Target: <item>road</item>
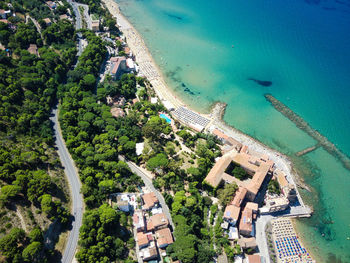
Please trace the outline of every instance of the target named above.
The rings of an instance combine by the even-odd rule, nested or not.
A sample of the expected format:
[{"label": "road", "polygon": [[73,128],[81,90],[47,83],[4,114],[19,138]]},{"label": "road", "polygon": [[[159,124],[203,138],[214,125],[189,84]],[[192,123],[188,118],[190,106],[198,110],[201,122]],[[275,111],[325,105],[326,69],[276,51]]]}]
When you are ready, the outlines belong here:
[{"label": "road", "polygon": [[54,125],[55,144],[58,149],[58,153],[70,186],[71,193],[72,207],[72,212],[74,219],[72,223],[72,228],[70,232],[68,237],[66,247],[62,259],[62,263],[71,263],[74,257],[76,251],[79,235],[79,230],[82,224],[83,208],[83,198],[80,192],[81,186],[81,181],[80,183],[78,172],[70,155],[67,149],[63,138],[61,132],[58,120],[58,111],[55,107],[52,112],[54,116],[50,118]]},{"label": "road", "polygon": [[[75,255],[78,243],[79,235],[79,230],[82,224],[83,210],[84,205],[83,198],[80,192],[81,184],[78,172],[65,144],[64,140],[62,136],[61,131],[58,120],[58,111],[57,106],[52,110],[53,117],[50,118],[54,125],[55,144],[58,150],[58,153],[70,186],[71,193],[72,209],[71,213],[73,214],[72,228],[67,239],[67,243],[63,254],[62,261],[64,263],[72,263]],[[67,1],[72,5],[76,18],[76,22],[75,26],[76,30],[81,29],[82,22],[81,17],[76,4],[70,0]],[[82,44],[82,34],[78,33],[79,38],[78,41],[78,51],[77,56],[79,57],[81,54],[83,49]]]},{"label": "road", "polygon": [[132,172],[141,177],[145,184],[150,190],[154,192],[159,201],[163,211],[169,220],[170,224],[171,225],[173,229],[175,229],[170,212],[170,211],[166,203],[162,194],[154,187],[152,182],[148,176],[141,170],[139,169],[137,165],[132,162],[128,161],[127,161],[123,158],[125,157],[119,156],[119,160],[125,161],[128,165]]}]

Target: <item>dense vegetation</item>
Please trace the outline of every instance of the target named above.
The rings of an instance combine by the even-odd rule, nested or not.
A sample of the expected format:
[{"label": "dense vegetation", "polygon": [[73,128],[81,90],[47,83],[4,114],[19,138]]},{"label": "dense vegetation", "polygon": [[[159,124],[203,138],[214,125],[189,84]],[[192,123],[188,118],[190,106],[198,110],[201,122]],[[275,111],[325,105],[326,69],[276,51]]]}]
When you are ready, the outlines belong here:
[{"label": "dense vegetation", "polygon": [[[83,183],[82,190],[87,208],[80,233],[80,249],[77,257],[80,262],[110,262],[117,259],[128,261],[128,251],[134,243],[130,233],[122,222],[121,215],[117,215],[115,210],[103,204],[111,193],[127,191],[132,192],[136,191],[136,186],[141,185],[141,179],[132,173],[125,162],[118,161],[118,153],[135,153],[135,142],[139,140],[141,135],[141,130],[137,125],[137,119],[131,117],[117,118],[112,117],[109,106],[99,102],[95,93],[97,76],[106,53],[105,43],[101,39],[90,32],[85,32],[84,35],[89,43],[80,57],[76,68],[68,73],[68,83],[58,92],[61,99],[60,116],[60,123],[67,146],[80,171],[80,177]],[[116,87],[118,93],[135,91],[136,84],[135,75],[125,75]],[[97,94],[100,94],[101,100],[105,100],[104,88],[102,84],[97,90]]]},{"label": "dense vegetation", "polygon": [[[62,231],[69,221],[67,186],[59,160],[53,146],[53,136],[49,120],[51,108],[55,101],[57,88],[64,82],[67,71],[73,62],[71,58],[76,52],[75,48],[53,47],[55,43],[64,44],[74,36],[74,29],[72,25],[65,24],[65,30],[56,33],[60,38],[54,39],[46,44],[32,22],[24,23],[24,13],[33,11],[36,16],[44,16],[50,11],[43,1],[12,1],[13,11],[19,12],[15,18],[10,17],[11,26],[0,21],[0,42],[9,51],[0,51],[0,187],[0,211],[1,215],[0,226],[0,252],[6,262],[45,262],[60,259],[51,245],[44,244],[44,235],[47,228],[50,224],[60,225]],[[27,50],[30,44],[36,44],[39,48],[38,52],[40,56],[30,54]],[[6,9],[10,8],[1,0],[0,6]],[[45,236],[50,239],[56,239],[58,236]]]},{"label": "dense vegetation", "polygon": [[[46,1],[42,0],[9,0],[5,2],[7,3],[11,3],[13,7],[13,11],[23,14],[28,14],[40,22],[42,19],[47,18],[54,19],[58,20],[59,16],[68,12],[68,9],[70,9],[70,13],[73,14],[73,12],[72,8],[68,3],[66,0],[62,0],[60,1],[64,4],[62,5],[58,5],[54,12],[53,13],[47,5],[46,6]],[[8,9],[7,5],[3,5],[3,8]],[[17,18],[11,18],[11,20],[15,20]],[[2,1],[3,3],[6,1]]]}]

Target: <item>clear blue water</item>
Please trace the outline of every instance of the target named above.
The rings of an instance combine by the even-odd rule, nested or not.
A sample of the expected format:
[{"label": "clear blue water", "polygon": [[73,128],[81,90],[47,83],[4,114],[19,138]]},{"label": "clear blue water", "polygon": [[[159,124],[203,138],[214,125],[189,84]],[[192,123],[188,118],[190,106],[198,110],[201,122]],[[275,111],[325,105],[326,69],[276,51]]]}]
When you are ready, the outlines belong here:
[{"label": "clear blue water", "polygon": [[164,114],[161,114],[159,115],[161,119],[162,118],[166,120],[166,122],[170,124],[171,123],[171,119]]},{"label": "clear blue water", "polygon": [[[312,187],[313,192],[302,191],[308,203],[313,205],[315,212],[311,219],[299,220],[298,226],[307,245],[318,258],[320,262],[350,262],[350,210],[350,172],[342,167],[341,163],[321,148],[301,158],[294,157],[294,153],[316,143],[316,142],[274,109],[264,98],[264,93],[270,93],[287,105],[334,143],[345,153],[350,154],[350,0],[287,0],[283,1],[261,0],[141,0],[117,0],[123,11],[141,34],[162,71],[168,84],[186,103],[200,111],[208,111],[212,103],[219,100],[229,103],[224,118],[226,122],[272,147],[292,156],[298,169],[306,182]],[[259,85],[255,80],[270,81],[270,86]]]}]

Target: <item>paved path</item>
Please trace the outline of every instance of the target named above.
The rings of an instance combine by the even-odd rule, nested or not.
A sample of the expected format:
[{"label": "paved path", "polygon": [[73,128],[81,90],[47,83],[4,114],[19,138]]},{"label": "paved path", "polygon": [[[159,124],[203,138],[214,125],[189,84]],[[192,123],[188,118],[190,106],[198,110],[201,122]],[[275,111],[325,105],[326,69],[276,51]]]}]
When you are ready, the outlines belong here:
[{"label": "paved path", "polygon": [[173,229],[175,229],[170,212],[170,211],[166,203],[162,194],[154,187],[150,178],[141,170],[140,170],[138,166],[132,162],[128,161],[127,161],[123,158],[125,157],[119,156],[119,159],[126,162],[131,170],[132,172],[141,177],[145,184],[150,190],[154,192],[160,203],[162,207],[162,210],[169,220],[170,224],[171,225]]},{"label": "paved path", "polygon": [[69,234],[65,250],[63,254],[62,261],[64,263],[71,263],[74,257],[76,251],[79,235],[79,230],[82,224],[83,206],[83,198],[80,192],[81,186],[81,181],[80,183],[78,172],[70,155],[67,149],[63,138],[61,132],[58,120],[58,111],[56,107],[53,111],[53,117],[49,118],[54,122],[54,127],[55,143],[57,147],[59,156],[69,183],[71,192],[72,204],[72,213],[74,218],[72,224],[72,229]]}]

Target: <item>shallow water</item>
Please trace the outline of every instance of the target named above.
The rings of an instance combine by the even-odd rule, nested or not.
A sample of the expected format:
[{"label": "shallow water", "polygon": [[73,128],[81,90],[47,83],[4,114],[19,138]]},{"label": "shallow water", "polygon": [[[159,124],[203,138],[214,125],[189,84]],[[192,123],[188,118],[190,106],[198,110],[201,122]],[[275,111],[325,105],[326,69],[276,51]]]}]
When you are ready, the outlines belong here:
[{"label": "shallow water", "polygon": [[[231,125],[269,145],[289,155],[312,145],[316,142],[273,108],[264,98],[264,93],[270,93],[297,113],[335,144],[345,153],[350,154],[350,0],[287,0],[283,1],[261,0],[219,0],[215,1],[201,0],[118,0],[122,10],[141,34],[155,59],[163,72],[170,87],[187,103],[192,107],[203,112],[207,111],[212,103],[219,100],[228,103],[224,119]],[[295,158],[295,163],[307,183],[314,189],[313,193],[303,193],[307,201],[315,207],[315,215],[310,219],[299,221],[298,228],[302,230],[305,241],[322,262],[350,262],[350,212],[350,173],[337,160],[321,148],[301,158]]]}]

